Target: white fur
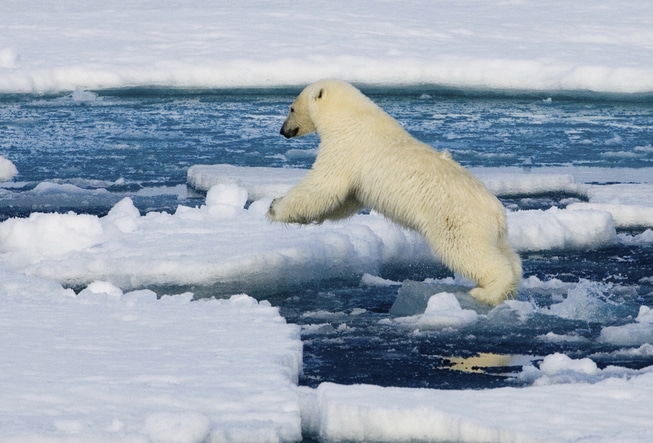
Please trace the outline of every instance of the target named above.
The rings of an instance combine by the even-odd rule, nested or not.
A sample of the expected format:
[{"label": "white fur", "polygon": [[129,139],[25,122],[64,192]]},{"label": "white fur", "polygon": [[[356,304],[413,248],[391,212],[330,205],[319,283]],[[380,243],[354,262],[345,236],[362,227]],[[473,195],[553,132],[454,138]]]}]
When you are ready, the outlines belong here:
[{"label": "white fur", "polygon": [[304,224],[348,217],[365,207],[374,209],[401,225],[418,231],[426,237],[435,253],[449,268],[474,281],[479,285],[470,292],[475,298],[494,305],[515,294],[522,273],[520,259],[508,244],[505,210],[499,200],[476,178],[452,159],[448,152],[439,152],[412,137],[390,116],[350,84],[335,80],[323,80],[306,87],[295,100],[280,132],[287,137],[299,136],[317,131],[321,141],[318,155],[311,171],[284,197],[273,201],[267,215],[273,221]]}]

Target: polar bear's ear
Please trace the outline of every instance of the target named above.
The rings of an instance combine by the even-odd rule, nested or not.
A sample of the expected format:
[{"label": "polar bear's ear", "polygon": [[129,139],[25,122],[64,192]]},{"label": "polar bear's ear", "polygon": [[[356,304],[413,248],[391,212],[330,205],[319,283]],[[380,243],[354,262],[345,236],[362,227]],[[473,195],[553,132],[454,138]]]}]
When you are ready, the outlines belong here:
[{"label": "polar bear's ear", "polygon": [[315,94],[313,97],[314,101],[321,99],[326,96],[326,92],[325,88],[320,88]]}]

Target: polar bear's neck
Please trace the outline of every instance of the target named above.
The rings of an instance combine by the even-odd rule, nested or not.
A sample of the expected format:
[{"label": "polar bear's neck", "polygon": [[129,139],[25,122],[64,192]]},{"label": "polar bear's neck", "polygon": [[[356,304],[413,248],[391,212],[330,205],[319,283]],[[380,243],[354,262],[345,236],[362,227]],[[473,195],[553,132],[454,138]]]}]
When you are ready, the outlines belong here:
[{"label": "polar bear's neck", "polygon": [[[331,136],[338,137],[340,144],[344,138],[358,134],[364,134],[368,137],[375,135],[382,137],[392,134],[393,139],[400,135],[410,136],[398,122],[381,108],[362,94],[352,99],[346,100],[344,104],[336,108],[327,104],[320,109],[318,114],[314,120],[318,134],[322,142],[326,142]],[[374,131],[369,130],[374,127]]]}]

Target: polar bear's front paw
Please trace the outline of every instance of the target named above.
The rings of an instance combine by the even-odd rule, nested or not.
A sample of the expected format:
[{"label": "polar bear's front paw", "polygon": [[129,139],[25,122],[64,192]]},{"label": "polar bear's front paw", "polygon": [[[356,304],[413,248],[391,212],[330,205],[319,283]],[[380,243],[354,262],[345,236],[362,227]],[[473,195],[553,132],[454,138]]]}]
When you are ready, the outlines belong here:
[{"label": "polar bear's front paw", "polygon": [[272,221],[279,221],[277,217],[277,212],[275,207],[280,200],[280,198],[275,198],[271,203],[267,213],[267,217]]}]

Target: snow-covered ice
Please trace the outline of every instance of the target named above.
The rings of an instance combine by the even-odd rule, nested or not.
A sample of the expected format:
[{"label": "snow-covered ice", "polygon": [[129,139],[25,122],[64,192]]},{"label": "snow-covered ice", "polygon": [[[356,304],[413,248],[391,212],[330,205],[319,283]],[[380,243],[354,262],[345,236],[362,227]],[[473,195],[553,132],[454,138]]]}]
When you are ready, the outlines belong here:
[{"label": "snow-covered ice", "polygon": [[[104,217],[75,213],[57,214],[32,213],[29,218],[8,220],[0,225],[0,263],[19,272],[51,279],[68,286],[82,287],[95,280],[108,280],[126,290],[147,287],[189,287],[193,285],[209,286],[224,293],[241,289],[253,293],[286,289],[330,279],[358,280],[364,273],[377,275],[383,266],[405,264],[416,260],[437,262],[424,239],[375,213],[358,215],[345,222],[328,222],[320,226],[287,226],[269,223],[265,215],[270,202],[289,181],[285,169],[217,166],[212,169],[217,176],[209,180],[207,168],[191,167],[189,182],[216,182],[208,192],[206,204],[195,208],[180,205],[174,214],[152,212],[142,216],[128,197],[122,200]],[[584,208],[573,209],[524,210],[508,213],[510,242],[520,251],[595,249],[619,243],[612,211]],[[535,176],[530,192],[566,191],[572,183],[576,193],[585,186],[566,179],[561,181],[557,175],[521,175],[521,181]],[[643,227],[653,228],[653,218],[649,218],[651,199],[646,187],[639,195],[634,191],[627,194],[628,202],[638,201],[639,205],[632,205]],[[258,199],[245,208],[251,190],[242,187],[256,182],[256,176],[267,177],[254,187]],[[488,181],[494,183],[513,181],[514,175],[498,175]],[[619,215],[619,201],[615,193],[614,204]],[[194,172],[201,174],[201,181],[193,178]],[[647,242],[647,236],[632,238]]]},{"label": "snow-covered ice", "polygon": [[324,383],[314,391],[303,390],[304,403],[318,403],[311,408],[314,415],[305,418],[304,425],[312,435],[318,435],[327,441],[379,441],[388,442],[421,441],[508,442],[563,442],[582,441],[603,442],[626,441],[646,441],[649,436],[649,428],[642,423],[650,423],[651,413],[647,406],[652,391],[653,375],[650,370],[594,382],[594,376],[585,371],[587,364],[569,360],[548,364],[557,367],[551,371],[579,374],[582,383],[542,385],[525,389],[506,388],[478,391],[444,391],[417,389],[413,390],[366,385],[346,386]]},{"label": "snow-covered ice", "polygon": [[[650,366],[639,369],[600,365],[601,353],[578,359],[557,353],[542,356],[511,376],[526,387],[453,391],[323,383],[314,389],[296,386],[303,367],[300,327],[286,322],[277,308],[251,297],[337,278],[375,287],[400,287],[394,317],[386,322],[413,335],[427,329],[465,332],[481,324],[523,324],[542,315],[600,326],[600,343],[620,346],[619,355],[650,357],[653,325],[651,306],[618,303],[606,298],[606,283],[526,277],[520,285],[526,295],[549,294],[547,306],[524,297],[484,311],[459,295],[465,281],[395,282],[379,277],[382,267],[436,261],[423,239],[375,214],[360,214],[345,222],[303,227],[270,224],[264,216],[271,199],[282,195],[306,173],[302,170],[196,164],[188,169],[188,185],[207,194],[201,207],[180,206],[173,212],[139,212],[129,197],[119,200],[105,189],[84,189],[71,183],[44,182],[24,192],[25,208],[40,197],[56,195],[59,201],[105,200],[112,210],[105,216],[74,213],[37,213],[0,222],[0,440],[10,442],[254,442],[297,441],[307,437],[330,441],[649,441],[652,421],[653,372]],[[128,87],[218,88],[299,86],[322,77],[336,77],[368,85],[552,93],[582,96],[590,92],[648,101],[653,91],[653,3],[646,1],[505,1],[331,2],[327,4],[249,1],[220,4],[190,0],[159,3],[121,0],[100,3],[74,0],[63,3],[13,0],[3,3],[0,21],[0,93],[66,93],[80,107],[100,101],[97,90]],[[563,166],[542,168],[472,168],[498,196],[565,195],[570,203],[563,208],[520,210],[509,207],[510,242],[521,252],[595,250],[620,245],[640,246],[653,244],[653,171],[649,168],[611,169]],[[629,150],[604,152],[605,159],[650,156],[650,142]],[[4,143],[0,162],[0,182],[18,174]],[[536,339],[546,343],[571,343],[584,337],[547,331]],[[286,158],[312,157],[316,151],[289,149]],[[480,358],[504,362],[506,356],[488,354]],[[617,133],[604,143],[613,146],[622,144]],[[316,310],[317,318],[336,314]]]},{"label": "snow-covered ice", "polygon": [[258,167],[252,167],[244,168],[227,164],[218,165],[194,165],[189,168],[187,174],[187,181],[190,186],[200,191],[207,191],[217,184],[234,184],[247,190],[249,199],[253,201],[265,198],[277,198],[284,195],[306,175],[307,171],[302,169],[285,169],[281,174],[278,168]]},{"label": "snow-covered ice", "polygon": [[601,331],[601,339],[602,341],[623,346],[640,346],[644,344],[648,344],[653,343],[653,311],[648,306],[641,306],[635,323],[631,323],[621,326],[606,326]]},{"label": "snow-covered ice", "polygon": [[27,274],[53,279],[65,285],[81,287],[95,280],[108,280],[124,289],[197,285],[212,286],[215,291],[226,293],[240,289],[252,293],[288,289],[299,285],[333,278],[358,279],[364,273],[378,274],[381,265],[418,257],[433,261],[431,250],[418,235],[391,224],[380,216],[362,216],[348,224],[328,223],[325,228],[286,226],[270,223],[265,216],[270,200],[258,200],[245,209],[243,199],[238,207],[231,204],[247,192],[235,185],[229,194],[225,185],[217,185],[208,194],[212,204],[195,208],[180,206],[174,214],[150,212],[142,217],[129,198],[119,201],[105,218],[90,215],[33,213],[26,219],[10,219],[0,225],[0,250],[4,253],[0,261],[6,266]]},{"label": "snow-covered ice", "polygon": [[645,1],[553,1],[461,2],[452,1],[380,2],[371,5],[365,2],[338,1],[319,6],[307,3],[245,1],[226,6],[195,0],[166,2],[165,8],[151,2],[118,0],[103,4],[76,0],[60,4],[36,1],[12,1],[4,5],[0,25],[4,35],[0,45],[0,92],[44,92],[150,85],[203,88],[301,85],[327,76],[371,84],[434,84],[446,87],[507,90],[592,91],[615,93],[649,93],[653,91],[652,5]]},{"label": "snow-covered ice", "polygon": [[286,323],[275,308],[244,295],[236,295],[226,300],[206,300],[191,303],[192,294],[165,295],[157,300],[157,295],[149,289],[125,293],[110,282],[95,281],[78,294],[49,281],[3,271],[0,286],[0,348],[4,351],[0,363],[0,385],[3,389],[0,404],[0,441],[7,442],[49,441],[139,442],[266,441],[293,441],[301,438],[300,419],[296,387],[302,364],[302,347],[297,326]]},{"label": "snow-covered ice", "polygon": [[[2,437],[19,441],[39,435],[128,441],[134,434],[154,441],[218,441],[291,441],[300,438],[300,412],[304,435],[315,435],[329,441],[349,440],[398,441],[441,438],[470,441],[564,441],[590,437],[609,442],[614,438],[637,439],[652,414],[645,403],[653,391],[652,374],[617,368],[594,381],[598,373],[589,361],[570,362],[554,371],[551,363],[525,370],[523,377],[541,386],[536,388],[449,392],[324,384],[315,391],[294,386],[301,367],[301,344],[296,327],[286,324],[274,308],[243,295],[229,299],[190,302],[191,294],[160,298],[148,288],[209,287],[211,291],[228,293],[236,287],[272,291],[335,277],[374,283],[381,266],[408,260],[435,260],[423,239],[375,214],[361,214],[346,222],[303,227],[270,224],[264,216],[270,201],[285,179],[285,170],[277,168],[278,182],[271,170],[266,170],[268,187],[259,189],[261,199],[248,204],[248,190],[224,178],[214,177],[203,207],[179,207],[176,213],[140,213],[126,197],[104,217],[79,214],[33,214],[28,218],[7,220],[0,225],[2,251],[5,370]],[[588,321],[609,317],[611,307],[592,297],[593,285],[558,284],[566,299],[543,309],[515,300],[484,314],[462,306],[453,294],[445,292],[413,303],[415,315],[392,320],[400,327],[424,329],[464,328],[486,317],[498,322],[512,311],[525,318],[538,313]],[[518,237],[534,239],[521,249],[574,248],[580,237],[590,249],[619,241],[609,211],[551,209],[511,213],[510,229],[523,231]],[[603,327],[602,340],[634,347],[650,343],[650,309],[643,306],[633,324]],[[536,176],[533,192],[561,186],[579,192],[585,185],[556,178],[545,180]],[[524,288],[557,286],[553,283],[529,279]],[[553,376],[564,369],[580,376],[563,378]],[[85,288],[77,295],[59,284]],[[241,168],[242,185],[247,186],[247,168]],[[404,284],[410,298],[421,292]],[[558,428],[543,424],[552,419],[561,420]],[[529,214],[541,221],[553,217],[550,223],[533,223]],[[597,428],[595,417],[613,417],[599,421],[603,427]],[[639,207],[647,204],[648,194],[643,194]],[[175,430],[181,438],[165,440]],[[523,415],[547,418],[523,420]],[[576,383],[558,386],[556,380]],[[578,402],[566,401],[571,394]]]}]

